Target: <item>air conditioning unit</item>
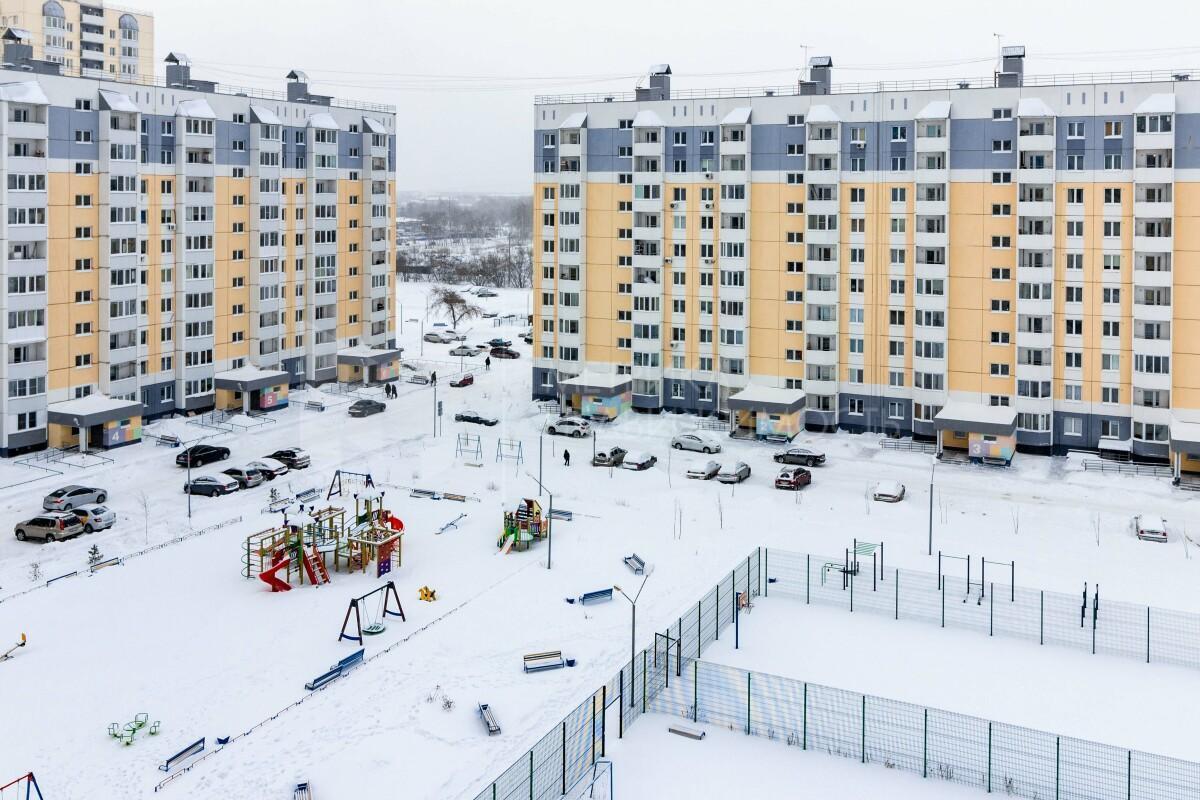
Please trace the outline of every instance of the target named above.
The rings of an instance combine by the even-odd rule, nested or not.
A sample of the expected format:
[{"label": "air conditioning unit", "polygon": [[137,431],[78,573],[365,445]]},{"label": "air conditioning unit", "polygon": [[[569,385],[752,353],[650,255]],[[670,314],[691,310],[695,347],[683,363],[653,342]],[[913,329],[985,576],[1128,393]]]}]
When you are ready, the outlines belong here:
[{"label": "air conditioning unit", "polygon": [[675,201],[671,201],[673,202],[670,202],[669,207],[673,209],[677,207],[677,203]]},{"label": "air conditioning unit", "polygon": [[164,229],[168,231],[175,231],[175,223],[168,223],[163,224]]},{"label": "air conditioning unit", "polygon": [[704,208],[707,209],[711,210],[713,208],[713,204],[710,202],[708,202],[704,204]]},{"label": "air conditioning unit", "polygon": [[865,141],[853,141],[852,144],[855,148],[860,149],[865,149]]},{"label": "air conditioning unit", "polygon": [[709,172],[705,172],[705,179],[710,180],[713,178],[713,173]]},{"label": "air conditioning unit", "polygon": [[703,263],[707,264],[711,264],[715,261],[714,260],[713,258],[704,258]]}]

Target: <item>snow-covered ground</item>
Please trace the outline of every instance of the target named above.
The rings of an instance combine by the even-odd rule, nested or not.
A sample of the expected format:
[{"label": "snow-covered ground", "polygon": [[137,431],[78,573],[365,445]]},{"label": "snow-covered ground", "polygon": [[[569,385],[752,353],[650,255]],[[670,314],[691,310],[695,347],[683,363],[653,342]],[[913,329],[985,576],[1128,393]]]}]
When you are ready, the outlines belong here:
[{"label": "snow-covered ground", "polygon": [[[621,558],[635,551],[656,567],[639,604],[639,648],[758,545],[836,555],[855,538],[886,542],[888,565],[935,570],[926,550],[930,456],[879,449],[877,436],[803,434],[799,439],[829,453],[810,487],[797,494],[774,491],[771,447],[728,441],[719,461],[745,460],[754,474],[737,487],[686,480],[683,472],[702,457],[669,450],[669,436],[696,427],[692,417],[629,415],[599,429],[594,445],[652,451],[660,462],[646,473],[588,467],[593,442],[538,437],[545,417],[531,401],[529,348],[520,342],[528,293],[504,292],[479,303],[489,310],[521,316],[498,326],[491,319],[470,322],[469,341],[514,338],[521,360],[464,363],[478,378],[471,388],[451,389],[445,380],[461,367],[446,346],[418,342],[422,324],[405,322],[401,341],[407,355],[440,373],[436,399],[444,404],[441,435],[434,436],[434,388],[404,383],[384,414],[351,420],[341,404],[320,413],[301,410],[300,393],[267,424],[232,435],[174,419],[150,428],[229,446],[234,464],[294,444],[311,451],[313,467],[283,479],[291,491],[327,486],[335,468],[371,473],[405,526],[402,566],[393,573],[407,617],[366,642],[367,656],[394,648],[227,747],[161,790],[175,797],[286,797],[297,780],[311,780],[321,799],[397,796],[420,798],[472,796],[616,671],[629,652],[629,609],[622,600],[583,609],[562,599],[630,579]],[[107,453],[114,462],[47,474],[6,462],[0,465],[0,488],[0,533],[38,511],[41,497],[60,484],[83,483],[106,487],[121,521],[114,530],[44,546],[0,535],[0,600],[0,646],[26,631],[30,644],[0,667],[5,725],[0,725],[0,780],[33,769],[47,798],[148,796],[164,775],[155,768],[164,758],[198,737],[237,736],[308,695],[302,685],[354,649],[336,640],[348,600],[380,584],[372,576],[335,574],[330,585],[277,594],[240,574],[244,537],[271,525],[266,486],[218,499],[195,498],[190,522],[174,450],[145,444]],[[757,625],[790,631],[775,664],[746,663],[742,666],[1105,740],[1195,758],[1195,750],[1156,745],[1139,725],[1119,725],[1152,707],[1176,725],[1184,724],[1165,699],[1173,685],[1185,697],[1187,672],[934,629],[768,599],[748,622],[746,658],[759,651]],[[1009,471],[946,465],[936,470],[934,549],[1015,562],[1018,584],[1071,592],[1098,580],[1111,598],[1200,612],[1200,550],[1184,545],[1183,534],[1199,530],[1197,498],[1157,480],[1083,473],[1077,460],[1019,456]],[[536,493],[540,443],[545,486],[575,520],[554,523],[552,569],[546,544],[505,556],[495,550],[504,507]],[[662,724],[646,719],[612,752],[623,797],[642,796],[636,775],[655,768]],[[893,652],[922,646],[963,667],[919,678],[888,666],[863,642],[886,641]],[[99,572],[23,593],[46,579],[85,567],[92,544],[106,557],[123,555],[240,517],[238,521]],[[1107,710],[1094,703],[1044,702],[1044,695],[1078,680],[1069,697],[1128,681],[1130,696]],[[1139,542],[1128,533],[1129,517],[1144,510],[1165,516],[1175,533],[1166,546]],[[109,723],[129,721],[140,711],[163,723],[161,732],[124,748],[105,734]],[[780,763],[793,753],[760,740],[730,742],[730,763]],[[521,673],[522,653],[561,648],[578,667],[533,675]],[[871,769],[859,796],[903,796],[911,778]],[[906,483],[909,497],[897,505],[869,503],[865,492],[881,478]],[[803,773],[831,783],[858,766],[805,755]],[[425,317],[425,285],[399,287],[405,320]],[[489,738],[474,713],[477,702],[490,703],[504,730]],[[452,415],[467,408],[501,419],[494,428],[454,423]],[[481,435],[482,458],[456,456],[457,432]],[[520,441],[524,463],[495,459],[499,439]],[[468,502],[411,498],[412,487],[465,494]],[[1003,671],[1045,680],[1043,691],[1018,692]],[[823,641],[847,640],[813,649],[803,643],[804,631]],[[437,602],[418,602],[417,588],[436,587]],[[962,694],[936,695],[957,680]],[[973,670],[967,652],[991,663]],[[434,533],[463,513],[457,529]],[[699,744],[707,752],[718,750],[716,737]]]}]

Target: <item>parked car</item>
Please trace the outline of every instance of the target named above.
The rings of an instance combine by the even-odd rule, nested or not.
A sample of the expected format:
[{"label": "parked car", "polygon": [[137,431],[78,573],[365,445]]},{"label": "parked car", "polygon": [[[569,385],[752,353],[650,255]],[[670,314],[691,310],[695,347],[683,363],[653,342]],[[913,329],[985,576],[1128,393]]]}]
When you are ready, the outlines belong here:
[{"label": "parked car", "polygon": [[98,504],[90,504],[75,508],[73,512],[84,527],[86,534],[112,527],[115,523],[117,518],[115,512],[104,505]]},{"label": "parked car", "polygon": [[710,438],[699,434],[691,433],[678,434],[672,439],[671,446],[677,450],[687,450],[709,454],[721,452],[721,445]]},{"label": "parked car", "polygon": [[591,465],[601,467],[617,467],[621,466],[627,453],[625,449],[618,447],[609,448],[611,449],[598,451],[592,459]]},{"label": "parked car", "polygon": [[717,476],[721,470],[721,464],[712,460],[691,467],[687,470],[686,477],[693,479],[709,480]]},{"label": "parked car", "polygon": [[511,347],[513,341],[500,337],[491,338],[487,343],[489,346],[494,348],[498,347],[502,347],[506,348]]},{"label": "parked car", "polygon": [[258,470],[248,466],[237,466],[228,468],[222,471],[223,474],[233,478],[238,483],[240,488],[246,489],[255,487],[265,482],[265,476]]},{"label": "parked car", "polygon": [[43,509],[50,511],[68,511],[79,506],[95,503],[103,503],[107,497],[106,491],[98,488],[86,487],[79,485],[69,485],[58,489],[43,498]]},{"label": "parked car", "polygon": [[231,476],[221,474],[217,475],[201,475],[193,478],[191,482],[184,485],[184,492],[188,494],[194,494],[212,497],[223,495],[238,491],[240,485],[238,481]]},{"label": "parked car", "polygon": [[493,347],[490,351],[490,356],[494,358],[507,359],[518,359],[521,355],[516,351],[506,346],[501,347]]},{"label": "parked car", "polygon": [[807,469],[800,467],[786,467],[780,471],[775,480],[775,488],[780,489],[793,490],[797,490],[810,484],[812,479],[811,473]]},{"label": "parked car", "polygon": [[532,331],[527,331],[521,335],[521,339],[527,344],[532,345],[533,343],[533,335]]},{"label": "parked car", "polygon": [[477,297],[486,298],[493,298],[498,296],[498,294],[490,289],[486,288],[479,288],[475,293]]},{"label": "parked car", "polygon": [[657,458],[649,453],[643,452],[626,454],[621,465],[625,469],[640,471],[648,470],[657,463]]},{"label": "parked car", "polygon": [[717,481],[724,483],[741,483],[750,477],[751,471],[749,465],[743,462],[736,462],[731,468],[723,468],[716,477]]},{"label": "parked car", "polygon": [[455,347],[449,351],[449,355],[460,357],[472,357],[478,355],[480,351],[479,348],[469,345],[462,344]]},{"label": "parked car", "polygon": [[453,339],[438,331],[432,331],[424,333],[423,340],[430,343],[443,344],[450,343]]},{"label": "parked car", "polygon": [[455,414],[454,420],[457,422],[465,422],[484,425],[490,427],[494,426],[498,424],[498,419],[482,415],[473,411],[468,410],[461,412]]},{"label": "parked car", "polygon": [[450,381],[450,386],[454,388],[460,388],[473,385],[474,383],[474,378],[472,373],[465,373],[457,379]]},{"label": "parked car", "polygon": [[225,460],[231,455],[228,448],[202,444],[195,445],[180,452],[175,459],[177,465],[186,467],[190,463],[193,468],[218,461]]},{"label": "parked car", "polygon": [[348,412],[351,417],[364,417],[383,412],[386,410],[386,405],[378,401],[366,399],[361,399],[356,401],[349,407]]},{"label": "parked car", "polygon": [[467,336],[459,333],[453,329],[445,329],[440,333],[451,342],[465,342]]},{"label": "parked car", "polygon": [[266,457],[249,462],[247,466],[260,472],[265,479],[269,481],[286,474],[291,470],[284,462],[270,457]]},{"label": "parked car", "polygon": [[1139,514],[1132,519],[1131,526],[1138,539],[1164,543],[1168,541],[1168,534],[1165,520],[1158,516],[1146,514]]},{"label": "parked car", "polygon": [[85,529],[78,517],[73,512],[59,511],[51,511],[36,516],[30,519],[17,523],[14,530],[16,538],[21,541],[29,539],[40,539],[46,542],[51,542],[65,539],[82,534]]},{"label": "parked car", "polygon": [[291,469],[301,469],[309,467],[311,463],[309,454],[303,449],[294,447],[281,449],[271,453],[268,457],[279,461],[285,464]]},{"label": "parked car", "polygon": [[825,454],[808,448],[800,447],[793,447],[775,454],[773,458],[775,462],[789,464],[800,464],[811,467],[825,462],[826,458]]},{"label": "parked car", "polygon": [[898,502],[904,499],[906,489],[904,485],[895,481],[880,481],[874,488],[872,492],[873,499],[877,501],[890,502]]},{"label": "parked car", "polygon": [[590,434],[590,425],[586,420],[576,417],[565,417],[556,420],[548,425],[547,432],[551,435],[569,435],[576,438],[580,438]]}]

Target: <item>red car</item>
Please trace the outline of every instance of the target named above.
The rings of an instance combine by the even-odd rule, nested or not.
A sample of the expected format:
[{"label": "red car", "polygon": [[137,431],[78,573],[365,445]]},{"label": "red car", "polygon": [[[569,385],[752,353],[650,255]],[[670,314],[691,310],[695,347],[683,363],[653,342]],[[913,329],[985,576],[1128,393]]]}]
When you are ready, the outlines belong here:
[{"label": "red car", "polygon": [[776,489],[797,490],[812,483],[812,477],[810,472],[806,469],[801,467],[789,467],[781,470],[775,480],[775,485]]},{"label": "red car", "polygon": [[473,385],[474,381],[473,373],[467,373],[450,382],[450,387],[459,388]]}]

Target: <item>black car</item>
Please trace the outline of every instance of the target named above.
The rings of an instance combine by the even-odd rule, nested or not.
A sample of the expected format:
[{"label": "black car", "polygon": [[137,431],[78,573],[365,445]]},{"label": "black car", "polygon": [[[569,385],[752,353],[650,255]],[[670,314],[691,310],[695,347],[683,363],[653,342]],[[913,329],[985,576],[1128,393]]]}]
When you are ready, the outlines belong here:
[{"label": "black car", "polygon": [[301,448],[296,447],[281,449],[269,454],[267,457],[280,461],[291,469],[301,469],[309,467],[311,462],[309,454]]},{"label": "black car", "polygon": [[512,345],[512,341],[501,337],[497,337],[488,341],[487,344],[491,347],[509,347]]},{"label": "black car", "polygon": [[386,405],[378,401],[366,399],[362,399],[354,402],[349,408],[348,412],[351,417],[364,417],[383,412],[386,410]]},{"label": "black car", "polygon": [[519,358],[519,353],[507,346],[501,346],[497,347],[493,347],[490,351],[490,356],[493,358],[508,359],[515,359]]},{"label": "black car", "polygon": [[179,453],[175,460],[177,465],[186,467],[190,464],[193,468],[229,458],[231,452],[228,448],[202,444],[190,447]]},{"label": "black car", "polygon": [[825,462],[826,458],[824,453],[801,447],[794,447],[774,454],[773,459],[776,463],[805,465],[811,467]]},{"label": "black car", "polygon": [[454,418],[456,422],[465,422],[485,425],[490,427],[498,424],[498,419],[484,416],[472,411],[466,411],[464,412],[456,413]]}]

